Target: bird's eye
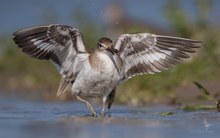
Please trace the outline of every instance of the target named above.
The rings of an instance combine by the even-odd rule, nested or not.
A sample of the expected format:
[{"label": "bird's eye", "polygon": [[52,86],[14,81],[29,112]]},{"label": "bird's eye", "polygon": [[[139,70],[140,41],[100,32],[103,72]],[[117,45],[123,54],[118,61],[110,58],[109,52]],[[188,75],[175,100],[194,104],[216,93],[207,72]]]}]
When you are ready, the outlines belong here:
[{"label": "bird's eye", "polygon": [[99,44],[100,49],[102,47],[104,46],[101,44]]}]

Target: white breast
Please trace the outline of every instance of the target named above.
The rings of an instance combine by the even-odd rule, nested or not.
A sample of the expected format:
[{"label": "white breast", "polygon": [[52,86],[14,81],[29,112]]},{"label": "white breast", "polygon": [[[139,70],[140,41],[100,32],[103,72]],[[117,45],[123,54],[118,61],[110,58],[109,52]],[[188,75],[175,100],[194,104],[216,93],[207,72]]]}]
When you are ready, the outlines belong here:
[{"label": "white breast", "polygon": [[98,96],[102,96],[108,94],[116,85],[119,79],[118,72],[117,74],[117,70],[114,65],[114,64],[109,57],[109,56],[104,53],[98,53],[97,57],[98,59],[97,63],[98,63],[95,69],[90,65],[89,60],[85,65],[83,69],[78,76],[72,88],[73,92],[73,93],[78,92],[82,93],[82,95],[87,96],[95,95]]},{"label": "white breast", "polygon": [[100,53],[99,52],[98,57],[100,61],[100,69],[105,70],[105,72],[112,72],[115,68],[115,67],[112,61],[108,55],[104,53]]}]

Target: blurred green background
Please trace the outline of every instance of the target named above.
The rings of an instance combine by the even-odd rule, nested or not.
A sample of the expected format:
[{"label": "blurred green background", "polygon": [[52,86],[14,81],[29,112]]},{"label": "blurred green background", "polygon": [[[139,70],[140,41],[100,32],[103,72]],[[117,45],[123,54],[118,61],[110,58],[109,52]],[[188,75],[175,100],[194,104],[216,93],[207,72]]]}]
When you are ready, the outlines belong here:
[{"label": "blurred green background", "polygon": [[86,0],[82,1],[78,0],[56,1],[45,0],[33,1],[23,0],[14,2],[5,0],[1,2],[0,9],[1,18],[0,29],[0,91],[1,95],[12,95],[33,100],[43,100],[47,101],[56,100],[70,100],[74,99],[69,92],[60,97],[56,97],[56,92],[60,80],[60,76],[51,62],[36,60],[22,53],[20,49],[16,47],[12,40],[12,33],[18,29],[41,24],[65,24],[79,29],[83,34],[86,46],[94,48],[99,37],[107,36],[115,40],[121,33],[149,32],[164,35],[169,35],[194,39],[203,41],[202,47],[193,55],[191,59],[186,60],[184,64],[179,65],[167,71],[153,75],[138,76],[119,86],[117,90],[116,103],[127,103],[135,105],[150,103],[178,103],[178,98],[190,97],[196,93],[196,87],[193,86],[193,81],[198,81],[216,94],[220,93],[220,36],[220,2],[217,0],[164,0],[146,1],[142,0],[138,1],[127,0],[118,1],[103,1],[99,0],[95,1]]}]

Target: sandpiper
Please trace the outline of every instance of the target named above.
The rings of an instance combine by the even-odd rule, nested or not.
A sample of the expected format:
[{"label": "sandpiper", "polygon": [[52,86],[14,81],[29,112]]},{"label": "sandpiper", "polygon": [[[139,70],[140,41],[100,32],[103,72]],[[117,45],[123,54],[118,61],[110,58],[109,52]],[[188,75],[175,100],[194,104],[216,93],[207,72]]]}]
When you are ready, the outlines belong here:
[{"label": "sandpiper", "polygon": [[84,102],[91,112],[93,116],[96,116],[96,112],[85,98],[88,97],[101,97],[103,104],[101,115],[104,115],[106,106],[110,109],[115,97],[116,87],[123,82],[137,75],[148,74],[152,74],[166,70],[175,65],[182,62],[182,58],[190,58],[189,53],[195,52],[195,49],[200,47],[201,41],[176,37],[157,35],[148,33],[122,34],[113,44],[112,40],[106,37],[100,38],[97,43],[97,47],[89,51],[84,45],[80,31],[74,28],[65,25],[54,24],[50,25],[29,27],[18,31],[14,33],[14,41],[23,52],[35,58],[43,60],[51,60],[56,66],[62,78],[57,93],[57,95],[63,94],[70,85],[71,87],[72,94],[80,101]]}]

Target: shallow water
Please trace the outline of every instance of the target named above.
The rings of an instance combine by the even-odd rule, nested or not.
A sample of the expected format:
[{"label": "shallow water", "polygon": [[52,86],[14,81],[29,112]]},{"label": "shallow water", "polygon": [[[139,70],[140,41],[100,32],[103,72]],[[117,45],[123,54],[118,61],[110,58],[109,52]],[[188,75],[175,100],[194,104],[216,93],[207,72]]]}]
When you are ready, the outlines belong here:
[{"label": "shallow water", "polygon": [[[220,136],[220,113],[213,111],[207,111],[185,112],[175,107],[146,107],[138,108],[126,106],[119,106],[113,105],[112,110],[108,111],[109,116],[104,118],[100,117],[95,118],[84,115],[89,114],[89,113],[84,105],[80,103],[70,102],[71,103],[51,102],[25,102],[20,100],[10,99],[0,99],[0,138],[14,137],[19,138],[40,138],[38,137],[56,138],[60,137],[65,138],[88,138],[86,137],[94,138],[101,137],[105,138],[122,137],[139,137],[160,138],[167,137],[172,138],[176,137],[181,138],[189,138],[194,137],[205,138],[209,137],[216,138]],[[170,111],[174,113],[172,116],[160,116],[160,112]],[[95,107],[98,109],[101,107]]]}]

